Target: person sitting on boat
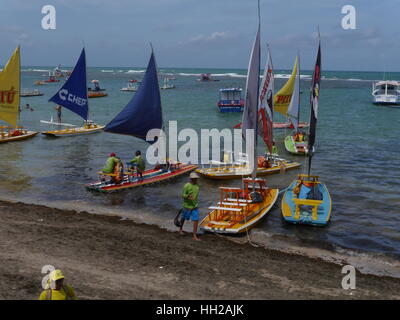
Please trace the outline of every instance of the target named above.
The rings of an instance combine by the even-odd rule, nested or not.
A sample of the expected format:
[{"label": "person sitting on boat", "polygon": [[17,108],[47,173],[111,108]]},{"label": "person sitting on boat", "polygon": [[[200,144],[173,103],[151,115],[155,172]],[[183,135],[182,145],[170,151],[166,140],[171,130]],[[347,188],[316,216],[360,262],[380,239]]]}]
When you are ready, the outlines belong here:
[{"label": "person sitting on boat", "polygon": [[191,182],[186,183],[183,189],[182,195],[183,199],[183,208],[182,215],[179,232],[182,236],[184,234],[183,230],[183,226],[185,221],[191,219],[193,222],[193,240],[200,240],[197,235],[197,231],[199,218],[198,201],[199,193],[199,189],[198,180],[199,176],[194,172],[192,172],[189,177]]},{"label": "person sitting on boat", "polygon": [[121,175],[122,161],[117,157],[115,153],[111,153],[108,158],[105,166],[102,170],[102,174],[103,173],[106,175],[114,175],[115,173],[115,176],[111,176],[111,181],[114,183],[118,183],[122,180]]},{"label": "person sitting on boat", "polygon": [[135,154],[135,156],[130,162],[131,165],[136,167],[136,172],[139,180],[143,180],[143,173],[145,170],[145,162],[141,155],[141,151],[139,150],[137,150]]},{"label": "person sitting on boat", "polygon": [[276,145],[275,142],[276,141],[273,141],[272,152],[273,155],[277,155],[278,154],[278,150]]}]

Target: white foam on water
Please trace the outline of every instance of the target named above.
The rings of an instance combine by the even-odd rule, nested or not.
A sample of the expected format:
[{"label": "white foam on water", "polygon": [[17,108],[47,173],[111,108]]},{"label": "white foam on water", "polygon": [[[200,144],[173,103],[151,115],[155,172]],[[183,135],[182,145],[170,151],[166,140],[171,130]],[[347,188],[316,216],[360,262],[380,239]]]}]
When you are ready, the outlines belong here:
[{"label": "white foam on water", "polygon": [[143,73],[147,70],[129,70],[125,73]]}]

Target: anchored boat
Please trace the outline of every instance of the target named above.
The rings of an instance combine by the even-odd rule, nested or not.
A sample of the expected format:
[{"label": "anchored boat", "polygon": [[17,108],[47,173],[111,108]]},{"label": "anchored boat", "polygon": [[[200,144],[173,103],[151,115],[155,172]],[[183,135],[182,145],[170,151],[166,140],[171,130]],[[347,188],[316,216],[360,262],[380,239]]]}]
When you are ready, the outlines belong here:
[{"label": "anchored boat", "polygon": [[220,94],[220,98],[217,104],[217,106],[220,112],[243,112],[244,106],[244,101],[241,96],[242,90],[241,88],[225,88],[219,90]]},{"label": "anchored boat", "polygon": [[[273,140],[273,124],[268,122],[268,119],[273,119],[273,99],[274,81],[273,75],[272,62],[269,60],[267,65],[263,77],[259,97],[259,109],[256,114],[257,120],[259,123],[258,134],[262,136],[265,144],[269,150],[264,156],[260,156],[256,162],[255,175],[259,177],[300,167],[300,163],[284,159],[277,155]],[[253,170],[250,165],[248,160],[240,164],[235,163],[232,165],[216,166],[208,168],[203,167],[203,168],[196,170],[196,172],[210,179],[230,179],[246,177],[251,175]],[[267,108],[270,104],[272,108]]]},{"label": "anchored boat", "polygon": [[20,95],[22,97],[26,97],[43,96],[44,94],[42,92],[36,89],[34,90],[26,90],[21,92]]},{"label": "anchored boat", "polygon": [[[253,162],[251,178],[243,178],[243,188],[220,187],[220,199],[216,206],[209,207],[209,211],[205,218],[200,222],[200,228],[206,231],[225,234],[235,234],[247,231],[254,226],[269,212],[276,201],[278,196],[279,190],[270,188],[266,185],[266,181],[256,177],[256,171],[255,158]],[[246,130],[255,133],[255,139],[248,139],[247,143],[251,143],[255,153],[257,142],[259,119],[260,121],[260,127],[264,139],[269,139],[268,135],[272,133],[272,116],[273,104],[272,100],[267,97],[273,97],[272,69],[272,64],[269,56],[261,88],[261,93],[259,96],[260,52],[260,22],[251,55],[247,77],[246,90],[246,98],[245,107],[243,115],[243,137],[247,137]],[[272,151],[272,142],[267,144]],[[258,118],[259,111],[262,115],[261,119]]]},{"label": "anchored boat", "polygon": [[290,153],[298,155],[304,155],[307,153],[307,149],[306,134],[299,129],[300,109],[300,62],[299,57],[297,55],[294,68],[295,72],[294,85],[293,93],[292,93],[289,106],[287,110],[286,115],[291,123],[293,127],[293,132],[289,135],[285,137],[284,143],[286,150]]},{"label": "anchored boat", "polygon": [[400,105],[400,82],[396,81],[380,81],[373,84],[372,90],[373,102],[374,104],[387,105],[391,105],[393,106]]},{"label": "anchored boat", "polygon": [[164,77],[163,86],[162,85],[160,89],[166,90],[169,89],[174,89],[175,87],[175,85],[171,84],[169,84],[170,78],[166,77]]},{"label": "anchored boat", "polygon": [[312,158],[314,153],[314,145],[316,137],[316,129],[318,110],[318,102],[320,89],[321,69],[321,56],[320,41],[319,39],[317,58],[312,80],[310,100],[311,109],[310,116],[310,123],[307,147],[308,151],[307,155],[308,159],[308,174],[302,174],[295,180],[291,183],[285,192],[282,201],[281,207],[283,219],[288,222],[298,224],[307,224],[321,226],[326,225],[329,221],[331,214],[331,198],[327,187],[319,180],[318,176],[310,175]]},{"label": "anchored boat", "polygon": [[[160,89],[158,80],[156,63],[153,51],[152,51],[145,75],[137,92],[121,112],[105,127],[105,131],[118,134],[130,135],[142,139],[151,144],[156,142],[162,136],[163,118],[161,104]],[[124,172],[119,182],[114,179],[107,181],[104,178],[100,181],[85,185],[88,190],[107,192],[142,186],[152,184],[176,177],[187,173],[197,168],[197,166],[178,162],[167,158],[164,163],[160,163],[154,169],[148,170],[143,173],[143,179],[140,179],[134,170]],[[150,130],[156,130],[157,134],[153,138],[153,140],[146,140],[146,136]],[[99,176],[107,176],[103,172],[99,172]],[[117,174],[107,174],[112,178]]]},{"label": "anchored boat", "polygon": [[85,49],[83,48],[80,56],[69,78],[53,97],[48,100],[66,108],[75,113],[84,119],[84,124],[82,127],[62,129],[63,130],[54,130],[42,132],[44,135],[56,137],[61,137],[95,133],[103,130],[104,126],[96,124],[92,121],[88,119],[89,107],[88,103],[86,75],[86,60]]},{"label": "anchored boat", "polygon": [[10,142],[24,140],[35,136],[38,132],[28,130],[18,125],[20,113],[20,47],[18,46],[4,68],[0,73],[0,120],[7,122],[11,126],[0,126],[0,143]]}]

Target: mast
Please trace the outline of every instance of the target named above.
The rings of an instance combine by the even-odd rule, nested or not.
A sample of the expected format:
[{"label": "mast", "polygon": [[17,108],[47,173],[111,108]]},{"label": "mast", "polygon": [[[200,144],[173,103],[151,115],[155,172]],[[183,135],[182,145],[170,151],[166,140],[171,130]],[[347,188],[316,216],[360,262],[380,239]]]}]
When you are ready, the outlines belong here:
[{"label": "mast", "polygon": [[[300,109],[301,103],[300,94],[301,90],[300,89],[301,79],[300,74],[301,76],[300,69],[300,57],[299,50],[297,55],[298,65],[298,87],[299,85],[298,92],[298,111],[297,115],[298,127],[300,123]],[[299,131],[298,128],[297,126],[297,131]]]},{"label": "mast", "polygon": [[[260,79],[259,75],[260,71],[260,56],[261,54],[259,38],[258,39],[258,49],[257,47],[258,53],[257,51],[258,57],[258,66],[257,87],[257,95],[256,118],[254,132],[255,137],[253,138],[255,139],[254,144],[254,149],[253,168],[252,174],[253,184],[253,191],[255,191],[255,181],[257,174],[257,156],[258,134],[258,115],[259,95]],[[260,0],[258,0],[258,37],[260,37],[260,27],[261,23],[260,12]]]},{"label": "mast", "polygon": [[308,175],[310,175],[312,159],[314,151],[314,147],[316,136],[316,128],[318,113],[318,102],[320,89],[321,67],[321,50],[320,39],[319,26],[318,29],[318,48],[315,67],[312,80],[312,84],[310,92],[310,119],[308,141],[308,157],[309,161],[308,166]]}]

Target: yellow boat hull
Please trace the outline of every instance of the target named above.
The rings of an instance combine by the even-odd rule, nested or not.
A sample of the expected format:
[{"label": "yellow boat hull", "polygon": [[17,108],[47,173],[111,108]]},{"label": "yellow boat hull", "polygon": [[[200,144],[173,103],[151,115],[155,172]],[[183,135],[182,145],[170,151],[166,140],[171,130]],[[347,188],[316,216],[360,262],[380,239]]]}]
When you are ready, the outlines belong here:
[{"label": "yellow boat hull", "polygon": [[[251,175],[251,172],[248,167],[242,166],[228,166],[230,167],[210,168],[201,168],[196,170],[197,173],[207,178],[219,180],[237,179],[238,178],[247,177]],[[284,171],[297,168],[301,166],[301,163],[295,162],[283,162],[283,166],[276,165],[270,168],[257,168],[257,177],[265,176],[270,174],[279,173],[283,170]]]},{"label": "yellow boat hull", "polygon": [[103,130],[105,126],[99,125],[96,126],[91,128],[82,127],[74,128],[66,128],[68,129],[49,131],[43,132],[41,133],[48,136],[59,137],[72,136],[79,135],[90,134],[98,132]]},{"label": "yellow boat hull", "polygon": [[37,135],[39,133],[37,132],[31,131],[27,131],[26,133],[16,136],[0,136],[0,143],[3,143],[17,141],[25,140],[33,137]]},{"label": "yellow boat hull", "polygon": [[[246,207],[241,209],[242,211],[247,213],[240,216],[234,216],[228,212],[224,212],[223,210],[213,210],[207,214],[207,216],[200,222],[200,228],[205,231],[224,234],[237,234],[245,232],[254,227],[264,217],[268,214],[278,198],[279,190],[277,189],[269,189],[269,191],[262,201],[263,202],[246,204]],[[231,207],[236,207],[233,203]],[[226,201],[227,199],[222,200]]]}]

